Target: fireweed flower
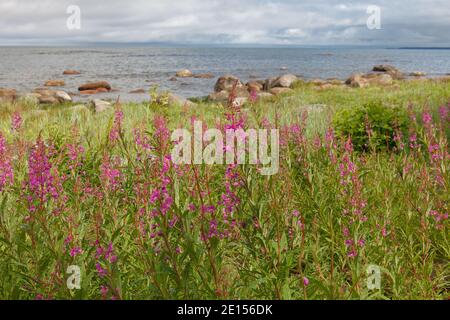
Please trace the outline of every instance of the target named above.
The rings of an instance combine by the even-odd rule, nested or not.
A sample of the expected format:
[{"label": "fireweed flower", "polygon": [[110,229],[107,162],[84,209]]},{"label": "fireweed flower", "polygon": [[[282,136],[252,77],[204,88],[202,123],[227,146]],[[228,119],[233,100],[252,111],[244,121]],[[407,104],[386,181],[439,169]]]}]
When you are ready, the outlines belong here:
[{"label": "fireweed flower", "polygon": [[100,177],[102,181],[106,187],[109,191],[116,191],[120,188],[122,176],[120,169],[119,171],[120,160],[117,156],[111,160],[105,155],[102,163],[100,167],[100,173],[101,171]]},{"label": "fireweed flower", "polygon": [[60,190],[62,190],[62,186],[58,183],[60,179],[56,179],[55,171],[50,161],[50,157],[53,152],[51,148],[47,148],[45,144],[42,140],[38,140],[32,149],[29,156],[28,163],[29,172],[28,175],[28,181],[27,185],[28,189],[31,193],[31,198],[29,198],[30,204],[30,211],[33,207],[31,203],[33,199],[39,200],[41,204],[51,198],[56,199],[60,196]]},{"label": "fireweed flower", "polygon": [[7,186],[12,185],[13,183],[14,177],[13,168],[11,163],[11,159],[8,153],[7,145],[6,144],[6,140],[0,132],[0,193]]},{"label": "fireweed flower", "polygon": [[253,89],[254,90],[251,90],[249,98],[249,101],[253,103],[257,102],[258,98],[258,96],[257,91]]},{"label": "fireweed flower", "polygon": [[439,109],[439,111],[440,119],[443,125],[446,125],[447,121],[448,123],[450,119],[449,115],[450,113],[450,103],[445,106],[441,106]]},{"label": "fireweed flower", "polygon": [[100,263],[96,263],[95,268],[96,266],[97,273],[98,273],[100,278],[106,277],[108,273],[107,270],[102,267]]},{"label": "fireweed flower", "polygon": [[435,210],[431,210],[429,214],[429,216],[433,218],[434,219],[435,227],[438,230],[443,230],[445,226],[444,225],[446,221],[449,217],[449,214],[447,213],[441,213]]},{"label": "fireweed flower", "polygon": [[21,128],[23,121],[21,116],[19,112],[14,112],[11,118],[11,127],[12,131],[19,131],[20,127]]},{"label": "fireweed flower", "polygon": [[115,112],[114,117],[114,122],[112,128],[110,132],[109,137],[110,142],[115,143],[119,138],[123,120],[124,116],[123,111],[119,109],[118,108]]},{"label": "fireweed flower", "polygon": [[70,256],[73,257],[78,256],[76,255],[80,255],[84,252],[83,251],[82,249],[78,247],[75,247],[71,249],[70,252]]},{"label": "fireweed flower", "polygon": [[309,286],[310,282],[308,278],[307,277],[303,277],[303,283],[305,287]]},{"label": "fireweed flower", "polygon": [[355,235],[351,233],[355,228],[352,227],[357,223],[363,223],[368,220],[364,214],[364,210],[367,206],[367,202],[362,196],[363,186],[359,177],[358,168],[352,160],[354,147],[350,138],[343,144],[343,154],[337,164],[337,168],[340,176],[341,191],[344,201],[343,217],[342,221],[343,225],[344,243],[347,250],[348,257],[353,258],[358,255],[358,246],[362,249],[365,245],[365,241],[361,239],[355,243]]},{"label": "fireweed flower", "polygon": [[105,286],[101,285],[100,288],[100,294],[101,294],[103,299],[106,299],[109,292],[109,288]]}]

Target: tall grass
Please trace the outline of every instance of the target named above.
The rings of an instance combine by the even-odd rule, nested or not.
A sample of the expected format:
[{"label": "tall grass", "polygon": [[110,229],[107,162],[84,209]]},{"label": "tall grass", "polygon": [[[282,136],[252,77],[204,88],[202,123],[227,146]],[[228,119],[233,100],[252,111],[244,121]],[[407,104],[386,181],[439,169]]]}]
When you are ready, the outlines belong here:
[{"label": "tall grass", "polygon": [[[448,82],[401,83],[395,88],[335,89],[319,91],[309,86],[300,86],[292,95],[235,109],[203,103],[196,109],[156,105],[151,103],[119,105],[109,113],[95,114],[83,108],[54,107],[44,110],[25,104],[4,106],[0,115],[0,297],[6,299],[409,299],[448,299],[450,249],[448,236],[449,188],[450,181],[448,143],[450,88]],[[258,166],[176,165],[170,160],[172,128],[190,127],[194,118],[204,120],[211,128],[237,124],[246,128],[279,128],[281,133],[280,171],[277,175],[267,177],[259,174]],[[330,124],[336,110],[382,99],[385,104],[409,109],[410,123],[408,135],[396,137],[396,148],[381,152],[356,152],[350,139],[336,136]],[[367,287],[367,269],[369,265],[379,266],[382,272],[381,289],[370,291]],[[68,290],[66,269],[73,264],[81,268],[81,290]]]}]

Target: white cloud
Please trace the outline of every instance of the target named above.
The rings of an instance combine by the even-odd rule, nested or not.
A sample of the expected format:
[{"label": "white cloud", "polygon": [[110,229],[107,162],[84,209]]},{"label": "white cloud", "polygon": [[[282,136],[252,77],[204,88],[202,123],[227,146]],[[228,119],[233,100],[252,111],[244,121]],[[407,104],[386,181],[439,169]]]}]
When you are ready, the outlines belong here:
[{"label": "white cloud", "polygon": [[[450,44],[450,36],[447,31],[450,27],[450,2],[446,0],[375,0],[371,1],[357,0],[350,1],[328,0],[303,1],[293,0],[188,0],[178,1],[156,0],[43,0],[36,1],[25,0],[0,0],[0,43],[28,43],[95,42],[99,41],[120,42],[228,43],[249,44],[359,44],[366,43],[397,44],[401,41],[410,44]],[[66,28],[66,8],[73,4],[80,6],[82,15],[82,30],[71,31]],[[370,5],[379,5],[382,9],[382,30],[369,31],[366,27],[367,14],[365,9]]]}]

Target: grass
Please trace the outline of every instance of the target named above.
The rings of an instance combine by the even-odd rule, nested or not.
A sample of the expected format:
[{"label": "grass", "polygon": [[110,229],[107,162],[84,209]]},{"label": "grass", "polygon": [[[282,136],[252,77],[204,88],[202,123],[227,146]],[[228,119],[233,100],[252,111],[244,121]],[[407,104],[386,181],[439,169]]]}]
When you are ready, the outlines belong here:
[{"label": "grass", "polygon": [[[86,108],[73,109],[70,105],[41,108],[26,101],[0,106],[0,273],[0,298],[7,299],[447,299],[449,295],[449,243],[448,234],[449,190],[448,119],[440,119],[438,109],[450,103],[450,83],[439,81],[410,81],[387,87],[318,89],[308,84],[298,84],[292,94],[245,106],[240,110],[203,102],[193,109],[149,103],[124,104],[109,112],[97,114]],[[191,128],[192,118],[201,119],[211,127],[221,127],[230,121],[230,115],[243,120],[247,128],[278,127],[281,133],[280,169],[277,175],[267,177],[259,174],[255,166],[175,166],[166,157],[171,151],[170,130],[181,127]],[[330,125],[337,111],[380,100],[385,105],[408,109],[411,119],[408,136],[399,139],[396,150],[360,153],[353,151],[348,141],[332,135]],[[69,290],[67,267],[77,265],[81,272],[81,290]],[[380,290],[368,290],[369,265],[379,266],[381,273]],[[11,119],[17,111],[23,122],[18,130],[11,130]],[[421,120],[424,113],[433,115],[433,124]]]}]

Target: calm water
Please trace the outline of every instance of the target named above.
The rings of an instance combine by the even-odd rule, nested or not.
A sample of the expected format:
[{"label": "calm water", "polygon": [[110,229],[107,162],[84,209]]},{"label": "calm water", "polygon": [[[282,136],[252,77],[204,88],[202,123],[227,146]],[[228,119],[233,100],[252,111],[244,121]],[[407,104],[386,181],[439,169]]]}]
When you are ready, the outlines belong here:
[{"label": "calm water", "polygon": [[[201,96],[207,95],[212,91],[216,79],[181,79],[173,83],[168,79],[181,69],[189,69],[195,73],[212,73],[218,76],[229,73],[237,76],[244,80],[252,78],[265,78],[288,72],[303,76],[307,79],[314,78],[329,78],[334,77],[344,79],[354,72],[367,72],[376,64],[393,64],[405,72],[422,71],[433,77],[450,73],[450,50],[420,50],[341,48],[328,48],[318,49],[296,48],[166,48],[143,47],[139,48],[52,48],[0,47],[0,87],[12,87],[25,92],[41,86],[48,79],[64,79],[67,85],[62,89],[68,92],[76,92],[79,85],[86,82],[100,80],[107,80],[118,92],[97,96],[113,98],[120,94],[122,100],[144,100],[147,95],[129,95],[129,91],[140,88],[148,89],[155,84],[186,97]],[[61,76],[64,69],[74,69],[83,72],[78,76]],[[281,71],[280,67],[287,67],[290,71]]]}]

